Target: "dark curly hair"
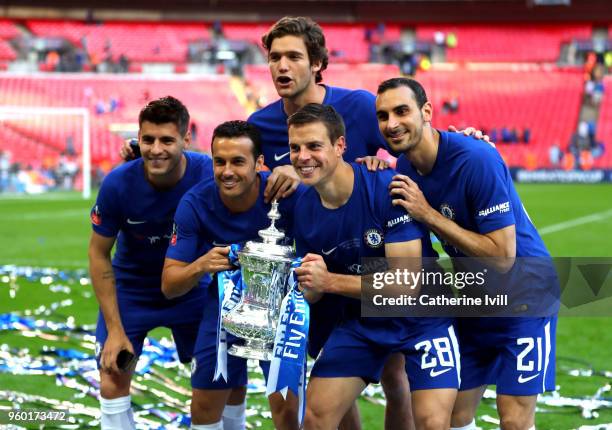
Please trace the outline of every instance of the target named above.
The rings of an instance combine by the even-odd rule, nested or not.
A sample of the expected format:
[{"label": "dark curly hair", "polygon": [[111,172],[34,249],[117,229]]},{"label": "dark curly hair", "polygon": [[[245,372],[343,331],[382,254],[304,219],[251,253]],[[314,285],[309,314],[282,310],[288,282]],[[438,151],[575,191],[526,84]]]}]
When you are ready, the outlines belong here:
[{"label": "dark curly hair", "polygon": [[309,60],[311,64],[318,63],[322,64],[320,70],[316,73],[315,82],[318,83],[323,80],[322,73],[328,66],[328,51],[325,45],[325,37],[321,28],[318,24],[308,17],[284,17],[277,21],[267,33],[262,36],[262,44],[268,53],[274,39],[290,35],[300,37],[303,39],[307,49]]}]

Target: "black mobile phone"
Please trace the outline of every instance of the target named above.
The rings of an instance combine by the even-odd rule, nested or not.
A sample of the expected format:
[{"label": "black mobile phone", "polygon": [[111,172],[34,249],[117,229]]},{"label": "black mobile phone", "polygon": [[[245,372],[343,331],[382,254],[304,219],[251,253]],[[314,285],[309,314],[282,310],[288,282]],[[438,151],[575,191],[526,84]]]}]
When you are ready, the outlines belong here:
[{"label": "black mobile phone", "polygon": [[122,349],[117,356],[116,362],[117,366],[121,371],[126,372],[130,371],[133,366],[135,365],[136,359],[135,355],[126,349]]},{"label": "black mobile phone", "polygon": [[141,156],[141,154],[137,139],[131,139],[129,142],[130,147],[132,150],[134,154],[134,159],[140,158]]}]

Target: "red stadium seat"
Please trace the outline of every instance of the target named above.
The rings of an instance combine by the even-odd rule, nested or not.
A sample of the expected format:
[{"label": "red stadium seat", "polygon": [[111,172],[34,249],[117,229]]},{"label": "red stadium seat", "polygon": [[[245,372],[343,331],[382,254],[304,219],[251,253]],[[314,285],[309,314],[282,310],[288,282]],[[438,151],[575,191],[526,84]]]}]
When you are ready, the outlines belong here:
[{"label": "red stadium seat", "polygon": [[[505,145],[498,141],[497,147],[510,166],[524,166],[532,155],[536,157],[538,168],[549,167],[549,147],[556,143],[562,150],[566,149],[577,125],[582,95],[582,74],[580,70],[568,71],[553,69],[542,71],[511,71],[507,70],[481,71],[458,70],[422,72],[416,78],[423,84],[434,107],[434,126],[445,130],[451,124],[459,127],[472,126],[484,128],[489,132],[492,128],[515,127],[520,131],[528,127],[532,133],[529,144],[518,143]],[[442,114],[442,103],[452,92],[458,92],[459,109],[456,113]]]},{"label": "red stadium seat", "polygon": [[15,52],[8,42],[0,39],[0,60],[5,61],[11,61],[16,60],[17,56]]},{"label": "red stadium seat", "polygon": [[[208,149],[214,127],[222,121],[233,119],[245,119],[246,113],[230,89],[229,78],[225,76],[153,78],[125,75],[79,75],[64,74],[40,77],[14,76],[0,76],[0,105],[60,107],[88,107],[91,113],[92,158],[95,163],[105,160],[117,161],[121,138],[109,131],[110,125],[114,123],[135,123],[141,108],[146,101],[171,94],[185,103],[198,127],[198,140],[194,145],[204,150]],[[15,161],[29,161],[33,154],[53,153],[57,155],[65,149],[68,136],[72,137],[77,152],[81,152],[82,142],[80,120],[67,116],[45,117],[39,116],[34,119],[30,117],[19,120],[0,120],[0,131],[9,138],[3,140],[3,148],[13,151]],[[119,106],[111,113],[110,104],[111,96],[118,101]],[[96,114],[97,103],[105,113]],[[25,141],[29,150],[20,151]],[[23,154],[24,158],[20,159],[18,154]]]},{"label": "red stadium seat", "polygon": [[85,42],[88,54],[104,58],[109,55],[115,60],[122,54],[132,61],[143,62],[183,62],[187,60],[188,41],[208,38],[207,26],[201,23],[166,23],[108,22],[101,24],[91,24],[74,21],[50,21],[32,20],[27,22],[27,26],[35,35],[50,37],[64,37],[79,47]]},{"label": "red stadium seat", "polygon": [[606,76],[604,79],[604,85],[605,89],[604,96],[601,103],[598,122],[596,128],[596,141],[602,143],[604,146],[604,151],[601,157],[594,160],[594,168],[600,167],[599,168],[612,166],[612,76]]},{"label": "red stadium seat", "polygon": [[561,44],[576,39],[587,39],[591,37],[591,26],[579,24],[574,25],[562,24],[519,24],[513,25],[503,24],[487,25],[473,24],[455,25],[418,25],[417,30],[417,38],[426,41],[433,41],[435,33],[439,31],[445,34],[454,33],[457,38],[457,47],[445,49],[447,61],[455,62],[462,61],[495,62],[555,62],[559,56]]}]

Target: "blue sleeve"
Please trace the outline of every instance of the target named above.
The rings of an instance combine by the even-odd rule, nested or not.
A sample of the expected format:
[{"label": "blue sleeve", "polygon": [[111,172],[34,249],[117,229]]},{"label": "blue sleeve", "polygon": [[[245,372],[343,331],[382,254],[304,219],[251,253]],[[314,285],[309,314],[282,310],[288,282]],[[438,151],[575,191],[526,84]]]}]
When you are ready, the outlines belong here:
[{"label": "blue sleeve", "polygon": [[196,209],[186,195],[179,203],[179,205],[175,213],[172,237],[168,249],[166,253],[166,257],[188,263],[195,261],[199,256],[199,245],[202,234],[199,228],[199,223]]},{"label": "blue sleeve", "polygon": [[90,217],[93,231],[105,237],[115,237],[119,232],[122,219],[122,213],[119,204],[118,187],[116,182],[118,178],[111,173],[107,177],[103,182],[97,197],[96,202],[90,213]]},{"label": "blue sleeve", "polygon": [[421,224],[416,221],[400,206],[393,206],[390,199],[389,199],[387,215],[385,220],[386,224],[385,239],[385,243],[407,242],[412,240],[421,239],[428,234],[427,230]]},{"label": "blue sleeve", "polygon": [[385,243],[390,243],[405,242],[413,240],[420,239],[428,233],[423,226],[414,220],[408,214],[401,206],[394,206],[392,203],[392,198],[389,193],[388,186],[396,172],[389,169],[388,170],[376,172],[377,177],[375,194],[378,207],[381,208],[382,222],[384,223]]},{"label": "blue sleeve", "polygon": [[470,201],[470,205],[479,233],[484,234],[512,225],[516,223],[513,212],[512,203],[508,190],[507,183],[510,179],[508,170],[499,156],[489,151],[496,151],[492,148],[485,148],[482,152],[470,158],[469,164],[470,168],[469,172],[466,176],[468,197]]}]

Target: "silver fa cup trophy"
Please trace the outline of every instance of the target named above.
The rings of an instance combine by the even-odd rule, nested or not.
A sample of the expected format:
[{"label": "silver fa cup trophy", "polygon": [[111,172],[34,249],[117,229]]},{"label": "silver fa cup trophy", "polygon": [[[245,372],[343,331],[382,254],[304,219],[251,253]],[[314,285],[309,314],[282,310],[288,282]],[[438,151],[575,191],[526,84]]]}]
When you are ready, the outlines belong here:
[{"label": "silver fa cup trophy", "polygon": [[280,316],[282,300],[287,292],[287,282],[294,254],[292,246],[284,246],[277,243],[286,235],[275,227],[275,223],[281,216],[278,210],[278,203],[274,200],[268,216],[271,220],[271,225],[258,233],[263,242],[249,241],[239,253],[239,260],[244,288],[241,300],[236,306],[223,317],[223,325],[227,332],[245,340],[243,345],[234,345],[228,350],[230,354],[241,357],[268,361],[273,358],[273,346],[277,326]]}]

